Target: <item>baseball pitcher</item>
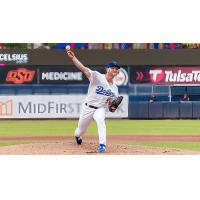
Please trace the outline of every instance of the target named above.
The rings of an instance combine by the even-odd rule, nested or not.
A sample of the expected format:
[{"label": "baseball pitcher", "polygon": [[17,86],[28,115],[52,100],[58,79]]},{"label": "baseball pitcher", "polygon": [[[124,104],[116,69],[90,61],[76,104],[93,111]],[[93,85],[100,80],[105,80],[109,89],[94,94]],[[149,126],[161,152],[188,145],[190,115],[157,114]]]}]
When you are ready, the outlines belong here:
[{"label": "baseball pitcher", "polygon": [[78,145],[81,145],[82,141],[82,135],[86,132],[88,127],[94,118],[98,127],[99,145],[96,151],[101,153],[106,152],[106,131],[105,118],[107,110],[114,113],[121,102],[123,98],[122,96],[118,96],[118,87],[114,84],[113,79],[119,72],[120,67],[116,61],[110,61],[106,66],[106,74],[102,74],[96,71],[93,71],[83,65],[77,58],[68,45],[66,48],[66,53],[73,63],[79,70],[83,72],[85,76],[89,79],[90,82],[87,96],[83,104],[82,110],[79,119],[78,126],[75,131],[75,139]]}]

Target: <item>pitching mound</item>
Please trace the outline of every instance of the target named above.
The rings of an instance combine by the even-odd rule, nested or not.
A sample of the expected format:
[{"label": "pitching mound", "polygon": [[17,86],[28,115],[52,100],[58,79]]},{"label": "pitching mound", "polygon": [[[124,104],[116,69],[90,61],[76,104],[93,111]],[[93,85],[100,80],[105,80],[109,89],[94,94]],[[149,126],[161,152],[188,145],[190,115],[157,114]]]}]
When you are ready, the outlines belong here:
[{"label": "pitching mound", "polygon": [[[31,144],[24,144],[1,147],[0,148],[0,154],[7,155],[63,155],[67,154],[68,155],[79,155],[83,154],[87,155],[91,155],[100,154],[96,152],[96,151],[98,144],[92,141],[90,142],[84,142],[81,146],[77,145],[74,141],[68,141],[62,142],[58,141],[60,142],[37,143]],[[136,146],[121,144],[123,145],[115,144],[108,144],[107,148],[107,152],[103,154],[110,155],[128,155],[126,154],[133,155],[195,155],[200,154],[200,152],[194,151],[183,150],[171,148],[146,147],[139,146],[135,145]]]}]

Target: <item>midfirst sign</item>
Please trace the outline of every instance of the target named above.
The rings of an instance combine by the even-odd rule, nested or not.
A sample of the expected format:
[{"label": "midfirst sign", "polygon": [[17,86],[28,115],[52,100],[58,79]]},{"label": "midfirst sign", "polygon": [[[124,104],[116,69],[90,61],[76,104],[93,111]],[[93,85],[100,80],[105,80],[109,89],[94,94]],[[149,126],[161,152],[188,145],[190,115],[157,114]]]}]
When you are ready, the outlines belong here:
[{"label": "midfirst sign", "polygon": [[[23,96],[0,96],[0,118],[14,118],[18,119],[23,118],[78,118],[80,114],[85,97],[85,95],[43,95],[37,96],[39,95],[34,95],[28,96],[30,95]],[[118,109],[115,113],[108,113],[107,117],[112,118],[128,118],[128,98],[127,94],[124,98],[123,103]]]}]

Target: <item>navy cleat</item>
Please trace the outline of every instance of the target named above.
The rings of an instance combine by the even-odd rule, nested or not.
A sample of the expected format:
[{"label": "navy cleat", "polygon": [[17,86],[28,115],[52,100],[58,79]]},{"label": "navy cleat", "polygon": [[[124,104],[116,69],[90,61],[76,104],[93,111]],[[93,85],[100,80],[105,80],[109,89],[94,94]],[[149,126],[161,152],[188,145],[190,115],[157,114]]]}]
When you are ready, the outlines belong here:
[{"label": "navy cleat", "polygon": [[82,144],[82,139],[79,135],[79,137],[75,136],[76,142],[79,146],[80,145]]},{"label": "navy cleat", "polygon": [[106,152],[106,146],[103,144],[99,144],[99,146],[97,150],[97,152],[102,153]]}]

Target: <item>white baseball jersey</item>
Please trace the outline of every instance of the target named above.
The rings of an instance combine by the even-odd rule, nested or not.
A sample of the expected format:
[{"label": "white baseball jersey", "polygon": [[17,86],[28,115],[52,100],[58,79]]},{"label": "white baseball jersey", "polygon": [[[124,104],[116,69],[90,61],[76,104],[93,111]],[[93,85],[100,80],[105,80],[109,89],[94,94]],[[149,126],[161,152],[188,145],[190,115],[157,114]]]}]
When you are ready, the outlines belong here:
[{"label": "white baseball jersey", "polygon": [[[98,128],[99,142],[101,144],[107,145],[106,144],[106,128],[105,121],[106,111],[108,111],[107,100],[111,98],[114,98],[118,96],[118,89],[117,87],[114,83],[110,85],[106,79],[105,74],[102,74],[96,71],[91,71],[93,70],[87,69],[90,71],[91,75],[89,79],[90,82],[87,96],[83,105],[78,124],[78,126],[75,131],[75,136],[79,137],[80,136],[81,136],[86,132],[89,125],[92,122],[93,118],[96,122]],[[92,108],[89,106],[94,106],[98,108],[99,109]]]},{"label": "white baseball jersey", "polygon": [[95,106],[99,108],[100,107],[107,107],[107,105],[106,103],[108,99],[117,97],[118,95],[118,90],[117,86],[114,83],[110,85],[106,79],[105,74],[102,74],[96,71],[93,71],[89,69],[91,74],[90,79],[89,77],[90,85],[89,83],[88,93],[84,103],[86,103],[89,105]]}]

